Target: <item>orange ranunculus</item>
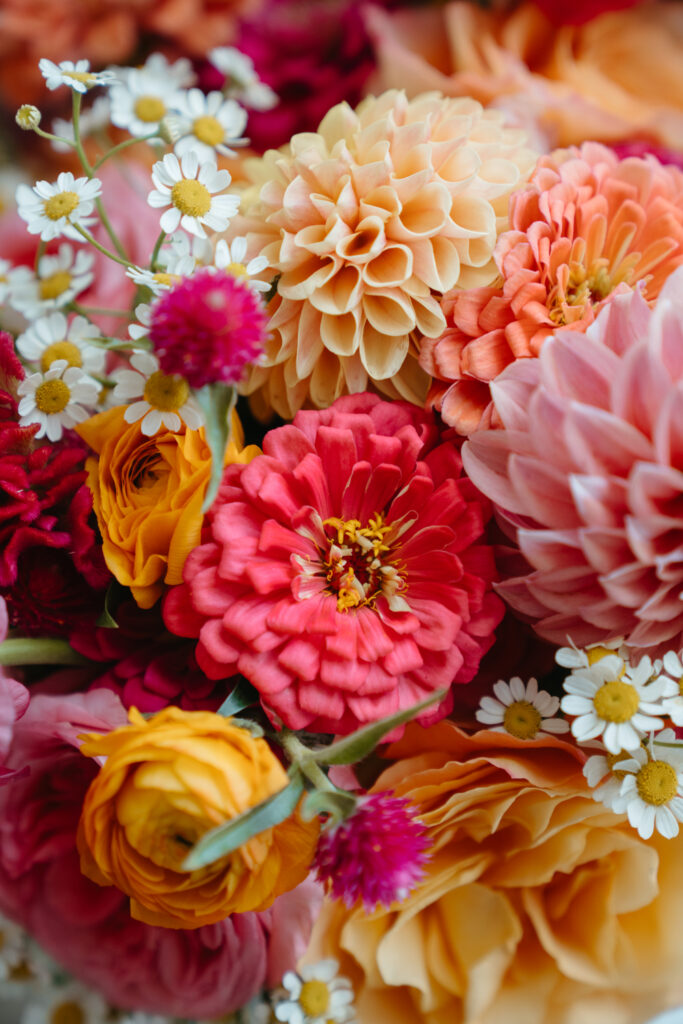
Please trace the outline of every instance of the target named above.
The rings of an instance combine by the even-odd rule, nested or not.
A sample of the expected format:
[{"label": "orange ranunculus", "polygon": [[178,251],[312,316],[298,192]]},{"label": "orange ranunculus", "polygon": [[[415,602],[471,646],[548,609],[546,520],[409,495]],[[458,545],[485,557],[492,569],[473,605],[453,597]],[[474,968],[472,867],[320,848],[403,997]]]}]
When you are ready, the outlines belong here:
[{"label": "orange ranunculus", "polygon": [[610,1024],[641,1024],[665,1007],[681,1003],[683,995],[683,956],[679,927],[683,912],[683,833],[676,839],[642,840],[623,815],[615,814],[593,800],[581,771],[582,751],[557,738],[524,741],[487,730],[468,738],[449,720],[425,729],[412,724],[389,752],[399,760],[384,772],[373,788],[411,799],[434,844],[425,879],[402,904],[366,916],[361,909],[328,903],[319,919],[306,957],[315,960],[331,955],[341,961],[341,972],[353,980],[359,1024]]},{"label": "orange ranunculus", "polygon": [[249,809],[288,785],[288,776],[264,739],[256,738],[232,721],[210,712],[187,712],[170,706],[147,720],[134,708],[129,712],[130,724],[103,735],[89,734],[80,748],[85,755],[106,758],[85,796],[78,836],[82,873],[100,885],[114,885],[131,897],[131,916],[144,922],[169,928],[195,928],[222,920],[232,913],[265,910],[281,894],[303,882],[312,862],[318,835],[318,819],[306,824],[296,814],[278,825],[258,834],[229,855],[204,868],[188,872],[180,868],[191,846],[210,830]]},{"label": "orange ranunculus", "polygon": [[[183,427],[176,433],[163,428],[150,438],[142,434],[139,423],[128,424],[124,419],[125,406],[119,406],[93,417],[78,426],[76,431],[100,457],[87,461],[88,480],[103,542],[103,553],[107,566],[120,583],[131,588],[139,607],[150,608],[163,593],[163,584],[175,585],[181,582],[184,563],[189,552],[199,544],[203,519],[201,508],[210,476],[211,460],[203,429],[190,430]],[[243,431],[235,413],[233,419],[233,437],[226,454],[226,463],[247,463],[261,451],[255,446],[243,447]]]}]

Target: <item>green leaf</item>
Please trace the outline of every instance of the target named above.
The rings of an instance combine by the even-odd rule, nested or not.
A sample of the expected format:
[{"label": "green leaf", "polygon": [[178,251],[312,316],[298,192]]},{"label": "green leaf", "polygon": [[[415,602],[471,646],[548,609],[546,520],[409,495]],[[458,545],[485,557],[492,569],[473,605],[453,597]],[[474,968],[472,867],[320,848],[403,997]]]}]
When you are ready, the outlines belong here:
[{"label": "green leaf", "polygon": [[205,415],[205,433],[211,454],[211,475],[202,507],[202,513],[208,512],[216,496],[223,474],[226,449],[230,439],[230,419],[236,400],[236,393],[234,388],[215,382],[199,389],[195,393],[198,401]]},{"label": "green leaf", "polygon": [[188,855],[182,865],[183,870],[190,871],[209,865],[227,855],[256,835],[282,822],[293,813],[304,790],[304,783],[300,773],[295,770],[288,785],[271,797],[228,822],[212,830],[203,836]]},{"label": "green leaf", "polygon": [[254,738],[260,738],[265,735],[264,730],[260,724],[253,720],[248,718],[232,717],[232,724],[237,727],[242,728],[249,732]]},{"label": "green leaf", "polygon": [[113,607],[117,606],[124,592],[127,592],[127,588],[122,587],[116,580],[112,580],[109,585],[106,592],[103,611],[97,620],[96,625],[101,627],[118,629],[119,626],[114,616]]},{"label": "green leaf", "polygon": [[343,791],[336,792],[321,790],[312,790],[306,796],[302,804],[301,815],[304,821],[309,821],[321,814],[329,814],[332,824],[341,822],[352,814],[358,802],[358,798],[349,792]]},{"label": "green leaf", "polygon": [[242,710],[253,705],[258,702],[258,692],[245,680],[241,680],[235,687],[230,694],[220,706],[216,713],[224,717],[230,717]]},{"label": "green leaf", "polygon": [[329,765],[350,764],[358,761],[367,756],[382,739],[397,726],[407,723],[428,707],[442,700],[447,691],[439,690],[423,701],[409,708],[364,727],[352,734],[322,749],[311,752],[311,757],[316,763]]}]

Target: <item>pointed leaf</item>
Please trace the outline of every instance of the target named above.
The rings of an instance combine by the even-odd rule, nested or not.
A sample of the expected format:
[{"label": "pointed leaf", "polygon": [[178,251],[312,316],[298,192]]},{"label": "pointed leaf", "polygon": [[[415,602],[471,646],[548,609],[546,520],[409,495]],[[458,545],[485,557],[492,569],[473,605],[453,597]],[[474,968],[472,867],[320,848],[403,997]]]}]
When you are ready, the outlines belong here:
[{"label": "pointed leaf", "polygon": [[107,628],[114,628],[118,630],[119,626],[115,618],[114,611],[122,597],[123,594],[128,594],[128,588],[123,587],[116,580],[112,580],[108,586],[105,597],[103,610],[96,622],[96,626]]},{"label": "pointed leaf", "polygon": [[196,391],[196,397],[205,415],[205,436],[211,452],[211,475],[201,512],[206,513],[210,508],[216,496],[222,478],[227,445],[230,439],[230,422],[232,410],[236,401],[235,389],[219,383],[206,385]]},{"label": "pointed leaf", "polygon": [[307,794],[302,803],[301,815],[304,821],[309,821],[320,814],[329,814],[332,825],[344,820],[352,814],[358,802],[358,798],[351,793],[343,791],[336,792],[321,790],[313,790]]},{"label": "pointed leaf", "polygon": [[224,717],[229,717],[246,708],[258,703],[258,692],[245,680],[241,680],[234,688],[230,694],[220,706],[216,713]]},{"label": "pointed leaf", "polygon": [[212,830],[203,836],[188,855],[182,866],[184,871],[192,871],[211,864],[230,853],[254,836],[282,822],[293,813],[304,790],[304,784],[300,773],[295,771],[288,785],[271,797],[228,822]]}]

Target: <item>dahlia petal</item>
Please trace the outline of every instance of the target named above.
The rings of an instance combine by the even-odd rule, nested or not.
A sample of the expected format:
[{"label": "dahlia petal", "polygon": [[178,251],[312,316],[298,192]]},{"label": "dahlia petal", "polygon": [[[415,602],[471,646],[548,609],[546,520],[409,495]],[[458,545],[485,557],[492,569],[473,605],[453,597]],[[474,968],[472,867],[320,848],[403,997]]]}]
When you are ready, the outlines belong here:
[{"label": "dahlia petal", "polygon": [[390,675],[404,675],[422,667],[424,662],[420,649],[412,637],[402,637],[394,641],[393,649],[383,660],[383,666]]},{"label": "dahlia petal", "polygon": [[294,681],[292,673],[286,670],[279,662],[274,660],[269,652],[255,652],[243,649],[238,658],[236,666],[245,678],[263,694],[269,697],[291,687]]},{"label": "dahlia petal", "polygon": [[278,654],[278,663],[294,677],[311,683],[319,677],[320,669],[320,652],[316,645],[302,636],[286,642]]}]

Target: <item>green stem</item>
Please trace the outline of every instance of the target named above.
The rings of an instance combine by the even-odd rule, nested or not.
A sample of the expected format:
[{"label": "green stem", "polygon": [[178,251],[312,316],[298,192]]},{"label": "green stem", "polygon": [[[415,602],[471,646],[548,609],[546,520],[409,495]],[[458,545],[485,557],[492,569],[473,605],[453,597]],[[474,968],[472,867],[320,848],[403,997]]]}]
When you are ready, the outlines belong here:
[{"label": "green stem", "polygon": [[157,137],[158,131],[151,134],[139,137],[133,137],[122,142],[113,147],[97,160],[93,166],[93,170],[96,171],[111,157],[116,155],[125,149],[135,144],[148,141],[153,138]]},{"label": "green stem", "polygon": [[278,737],[291,762],[297,766],[305,777],[314,785],[316,789],[328,792],[337,792],[337,788],[330,781],[325,773],[311,758],[311,751],[292,733],[287,730],[282,730]]},{"label": "green stem", "polygon": [[71,225],[95,248],[103,254],[114,261],[126,267],[134,265],[126,258],[121,258],[105,248],[81,225],[77,224]]},{"label": "green stem", "polygon": [[130,315],[128,311],[119,310],[97,307],[83,306],[73,300],[68,306],[74,311],[86,317],[97,315],[102,315],[119,317],[128,319]]},{"label": "green stem", "polygon": [[162,230],[157,239],[151,257],[150,267],[153,272],[157,269],[157,262],[161,247],[167,234]]},{"label": "green stem", "polygon": [[77,148],[75,141],[64,138],[45,131],[38,127],[32,129],[36,134],[45,139],[51,141],[56,141],[75,149]]},{"label": "green stem", "polygon": [[41,239],[37,248],[36,251],[34,266],[34,270],[37,277],[38,274],[39,264],[41,259],[45,252],[46,248],[46,242]]},{"label": "green stem", "polygon": [[661,741],[654,739],[653,741],[653,745],[671,748],[679,749],[683,747],[683,742],[678,742],[672,743]]},{"label": "green stem", "polygon": [[95,201],[96,207],[101,221],[111,241],[120,257],[124,259],[128,265],[130,263],[126,251],[113,228],[106,213],[101,197],[97,197]]},{"label": "green stem", "polygon": [[66,640],[59,638],[33,637],[18,637],[7,639],[0,644],[0,665],[16,666],[21,665],[53,665],[57,664],[74,665],[83,665],[88,663],[86,659],[71,647]]}]

